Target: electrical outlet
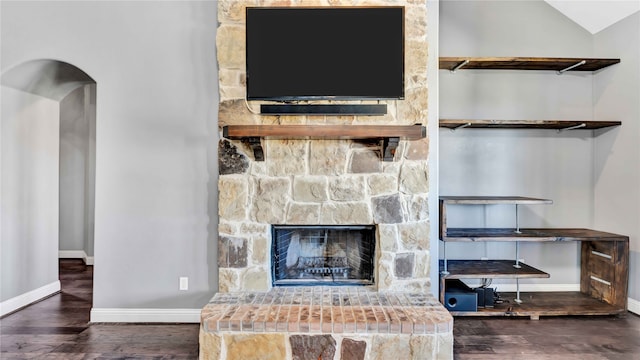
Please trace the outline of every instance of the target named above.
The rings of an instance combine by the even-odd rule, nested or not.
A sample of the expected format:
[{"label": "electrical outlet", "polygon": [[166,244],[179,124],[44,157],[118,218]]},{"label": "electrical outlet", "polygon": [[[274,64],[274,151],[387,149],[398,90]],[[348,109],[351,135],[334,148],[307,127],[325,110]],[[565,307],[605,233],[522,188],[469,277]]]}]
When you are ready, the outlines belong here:
[{"label": "electrical outlet", "polygon": [[487,260],[490,258],[486,257],[481,257],[481,260]]},{"label": "electrical outlet", "polygon": [[188,277],[180,277],[179,280],[179,290],[185,291],[188,290]]}]

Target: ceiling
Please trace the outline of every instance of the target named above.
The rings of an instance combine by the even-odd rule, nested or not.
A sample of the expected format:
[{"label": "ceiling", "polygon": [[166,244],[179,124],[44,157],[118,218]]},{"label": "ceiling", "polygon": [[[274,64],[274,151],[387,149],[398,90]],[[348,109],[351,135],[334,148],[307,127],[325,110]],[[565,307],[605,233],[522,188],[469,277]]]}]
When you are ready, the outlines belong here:
[{"label": "ceiling", "polygon": [[544,0],[550,5],[581,26],[593,34],[598,32],[636,12],[640,11],[640,0]]}]

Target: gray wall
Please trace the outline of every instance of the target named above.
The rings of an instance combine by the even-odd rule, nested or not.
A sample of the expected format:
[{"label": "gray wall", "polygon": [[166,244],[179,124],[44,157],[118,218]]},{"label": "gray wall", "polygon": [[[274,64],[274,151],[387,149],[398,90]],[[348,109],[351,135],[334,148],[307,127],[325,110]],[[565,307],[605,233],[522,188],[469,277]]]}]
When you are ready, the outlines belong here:
[{"label": "gray wall", "polygon": [[[58,101],[1,86],[1,185],[0,200],[1,208],[0,225],[0,303],[43,287],[50,287],[54,290],[59,289],[58,280],[58,199],[59,105]],[[2,314],[16,309],[5,302],[9,309],[2,308]]]},{"label": "gray wall", "polygon": [[602,71],[595,76],[594,85],[594,117],[622,121],[622,126],[611,131],[604,132],[595,139],[595,226],[606,230],[619,232],[630,237],[630,268],[629,297],[637,301],[635,312],[640,311],[640,149],[640,13],[636,13],[595,35],[594,55],[601,57],[620,57],[622,62],[608,71]]},{"label": "gray wall", "polygon": [[60,103],[60,182],[59,199],[60,203],[59,234],[59,250],[82,251],[89,256],[93,256],[93,227],[95,171],[95,131],[91,131],[95,126],[95,107],[91,107],[94,93],[95,85],[87,85],[79,87],[64,98]]},{"label": "gray wall", "polygon": [[[79,67],[97,82],[96,123],[96,167],[94,308],[200,308],[209,300],[217,288],[216,252],[217,200],[217,75],[215,51],[216,15],[217,2],[24,2],[2,1],[1,58],[2,71],[32,59],[60,59]],[[180,276],[189,276],[189,291],[178,291]]]},{"label": "gray wall", "polygon": [[[583,130],[562,133],[546,130],[462,130],[454,131],[440,130],[440,195],[515,195],[539,197],[553,199],[554,205],[523,206],[520,216],[522,227],[593,227],[594,195],[593,165],[594,139],[592,132]],[[478,56],[591,57],[593,50],[593,36],[542,1],[443,1],[440,5],[440,56]],[[548,71],[487,71],[461,70],[454,74],[440,70],[440,118],[592,120],[593,74],[568,73],[560,76]],[[551,278],[521,282],[543,284],[542,289],[558,289],[579,284],[579,252],[577,243],[523,243],[520,256],[526,262],[551,274]],[[514,206],[453,206],[448,216],[451,226],[509,227],[515,224]],[[451,258],[493,258],[514,259],[515,245],[494,242],[477,244],[453,244],[446,247]]]}]

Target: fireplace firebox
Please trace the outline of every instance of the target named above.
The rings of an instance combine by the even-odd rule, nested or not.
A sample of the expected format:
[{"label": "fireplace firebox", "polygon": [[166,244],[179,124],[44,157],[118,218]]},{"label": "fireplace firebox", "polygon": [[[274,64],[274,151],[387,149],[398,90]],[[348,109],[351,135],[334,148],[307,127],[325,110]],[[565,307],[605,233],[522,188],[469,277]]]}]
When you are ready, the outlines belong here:
[{"label": "fireplace firebox", "polygon": [[272,232],[273,245],[272,250],[272,277],[274,286],[309,285],[374,285],[375,225],[312,225],[308,226],[294,225],[272,225]]}]

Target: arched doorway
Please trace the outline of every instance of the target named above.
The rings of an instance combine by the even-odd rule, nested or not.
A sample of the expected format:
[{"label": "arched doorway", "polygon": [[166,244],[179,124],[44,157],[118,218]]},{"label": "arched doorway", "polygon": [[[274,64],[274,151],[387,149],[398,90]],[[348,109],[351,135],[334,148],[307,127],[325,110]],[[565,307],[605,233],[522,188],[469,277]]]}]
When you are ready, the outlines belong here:
[{"label": "arched doorway", "polygon": [[58,271],[58,256],[80,257],[92,265],[93,257],[93,237],[95,186],[95,158],[96,82],[78,67],[62,61],[44,59],[26,62],[14,67],[2,74],[1,161],[1,189],[0,198],[2,205],[1,220],[0,255],[1,273],[0,290],[1,316],[59,290]]}]

